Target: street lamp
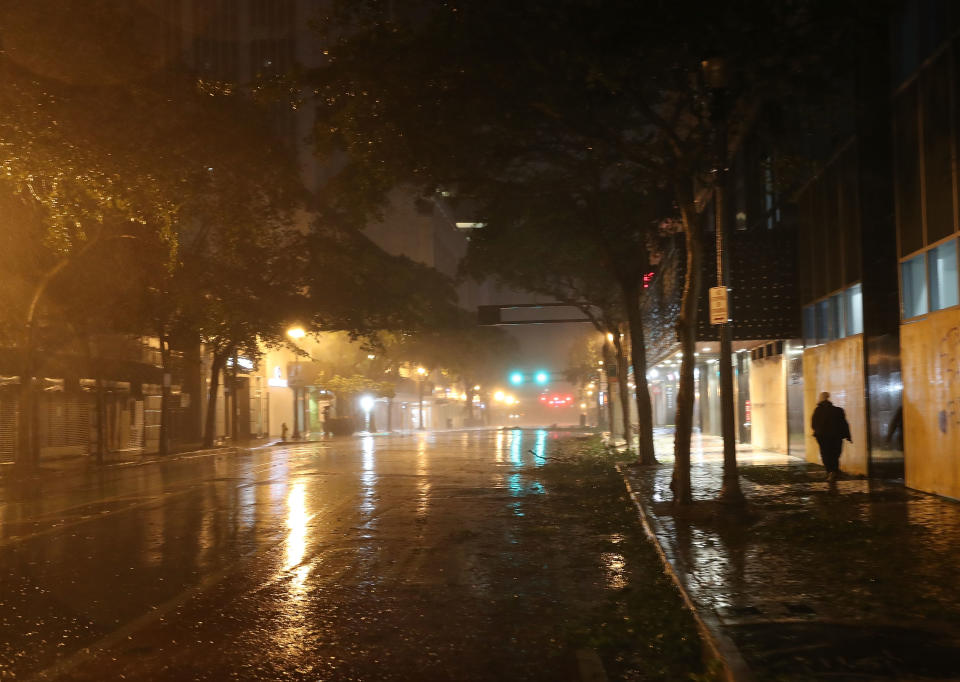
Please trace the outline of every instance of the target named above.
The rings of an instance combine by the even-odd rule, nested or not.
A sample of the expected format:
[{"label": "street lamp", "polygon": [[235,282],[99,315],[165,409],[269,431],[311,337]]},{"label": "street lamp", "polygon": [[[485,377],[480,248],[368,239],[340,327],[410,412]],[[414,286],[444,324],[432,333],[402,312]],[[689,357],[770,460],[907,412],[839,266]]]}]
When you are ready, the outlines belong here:
[{"label": "street lamp", "polygon": [[365,430],[370,433],[371,427],[371,412],[374,406],[375,401],[373,396],[369,395],[362,395],[359,401],[360,405],[365,415]]},{"label": "street lamp", "polygon": [[710,293],[711,323],[718,326],[720,346],[720,379],[721,423],[723,438],[723,483],[720,497],[726,501],[737,502],[742,501],[743,497],[737,474],[732,362],[732,321],[730,317],[728,296],[730,279],[729,260],[726,256],[725,247],[728,240],[727,235],[725,195],[726,167],[728,153],[726,105],[725,99],[728,85],[727,66],[724,58],[714,57],[703,61],[701,65],[705,83],[712,93],[710,112],[712,122],[715,128],[716,148],[714,187],[714,206],[717,283]]},{"label": "street lamp", "polygon": [[427,375],[427,370],[422,366],[417,368],[417,372],[420,377],[419,386],[419,429],[423,431],[425,427],[424,423],[423,406],[424,380],[426,373]]}]

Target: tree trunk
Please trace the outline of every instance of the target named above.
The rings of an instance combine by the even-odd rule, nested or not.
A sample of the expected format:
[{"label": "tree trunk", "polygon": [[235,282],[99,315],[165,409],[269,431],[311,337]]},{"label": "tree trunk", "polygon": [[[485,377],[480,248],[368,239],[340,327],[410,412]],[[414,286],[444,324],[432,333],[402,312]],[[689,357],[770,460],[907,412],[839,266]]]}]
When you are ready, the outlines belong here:
[{"label": "tree trunk", "polygon": [[105,453],[107,449],[105,440],[106,436],[105,422],[106,420],[105,397],[101,363],[99,353],[94,353],[92,338],[88,336],[87,346],[90,369],[94,372],[95,386],[96,435],[96,443],[95,460],[97,465],[103,465]]},{"label": "tree trunk", "polygon": [[676,427],[674,448],[675,460],[671,484],[675,505],[689,505],[693,502],[690,475],[690,452],[694,402],[694,381],[695,351],[699,295],[701,286],[703,261],[703,243],[701,230],[694,207],[691,183],[679,183],[676,189],[686,241],[686,273],[677,325],[677,333],[683,355],[681,364],[675,423]]},{"label": "tree trunk", "polygon": [[468,380],[466,383],[466,395],[467,393],[466,409],[468,424],[472,424],[474,416],[473,405],[473,399],[474,395],[473,382]]},{"label": "tree trunk", "polygon": [[388,433],[392,432],[392,417],[393,411],[394,397],[390,396],[388,399],[387,422],[386,429]]},{"label": "tree trunk", "polygon": [[[612,350],[610,344],[605,341],[603,345],[604,366],[602,374],[607,377],[606,388],[607,386],[606,397],[608,428],[612,439],[615,422],[615,411],[610,390],[608,369],[614,361]],[[598,381],[598,392],[600,389],[601,385]]]},{"label": "tree trunk", "polygon": [[628,383],[628,368],[626,356],[623,349],[623,344],[619,328],[615,328],[613,332],[614,338],[613,342],[617,367],[618,391],[620,400],[623,425],[623,435],[627,450],[632,449],[633,440],[632,435],[632,421],[630,417],[630,401]]},{"label": "tree trunk", "polygon": [[97,443],[95,456],[97,465],[103,465],[105,453],[107,448],[105,443],[106,435],[105,423],[106,417],[105,394],[102,375],[97,367],[95,378],[95,394],[97,422],[96,429],[96,437]]},{"label": "tree trunk", "polygon": [[35,429],[35,395],[33,383],[36,371],[33,326],[32,321],[28,321],[25,331],[19,382],[18,444],[15,460],[17,466],[29,469],[36,466],[39,458],[38,435]]},{"label": "tree trunk", "polygon": [[161,395],[160,428],[158,446],[158,455],[163,456],[169,454],[169,420],[170,382],[167,378],[170,376],[169,357],[169,343],[165,334],[161,330],[159,337],[162,374]]},{"label": "tree trunk", "polygon": [[215,438],[217,398],[217,393],[219,388],[220,372],[225,359],[225,355],[219,352],[214,352],[211,364],[210,384],[208,394],[208,402],[203,442],[204,448],[209,448],[213,446]]},{"label": "tree trunk", "polygon": [[631,357],[634,370],[635,396],[638,412],[638,463],[644,465],[657,464],[653,439],[653,419],[647,372],[644,330],[639,298],[640,292],[638,285],[628,285],[623,290],[629,327],[631,344]]},{"label": "tree trunk", "polygon": [[231,389],[230,387],[231,399],[231,425],[232,429],[231,434],[232,440],[234,444],[238,443],[240,438],[239,419],[238,384],[238,355],[234,351],[233,358],[233,366],[230,375]]}]

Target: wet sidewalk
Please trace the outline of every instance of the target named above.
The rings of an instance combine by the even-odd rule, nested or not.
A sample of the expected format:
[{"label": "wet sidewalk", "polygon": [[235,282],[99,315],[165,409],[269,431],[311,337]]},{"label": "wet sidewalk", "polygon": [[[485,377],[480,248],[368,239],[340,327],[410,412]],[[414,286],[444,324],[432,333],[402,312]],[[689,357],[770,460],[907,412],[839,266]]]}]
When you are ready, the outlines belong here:
[{"label": "wet sidewalk", "polygon": [[740,679],[777,680],[960,680],[960,503],[914,491],[893,483],[846,477],[830,488],[822,468],[788,456],[738,447],[742,488],[750,504],[744,512],[730,512],[714,502],[721,486],[723,442],[717,437],[693,436],[692,479],[695,503],[691,509],[678,514],[671,504],[672,434],[660,434],[656,439],[659,467],[622,467],[632,492],[673,571],[707,625],[716,631],[720,645],[733,643],[732,664],[745,663]]}]

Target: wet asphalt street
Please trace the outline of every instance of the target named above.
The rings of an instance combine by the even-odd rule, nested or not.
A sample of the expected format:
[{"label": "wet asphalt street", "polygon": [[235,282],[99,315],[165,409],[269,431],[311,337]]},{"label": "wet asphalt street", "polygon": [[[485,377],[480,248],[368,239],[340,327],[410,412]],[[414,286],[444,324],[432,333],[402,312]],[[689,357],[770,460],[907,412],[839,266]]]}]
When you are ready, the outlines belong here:
[{"label": "wet asphalt street", "polygon": [[[511,432],[476,431],[353,438],[256,450],[251,454],[185,456],[161,463],[114,467],[27,483],[7,477],[0,502],[0,679],[166,680],[223,679],[438,680],[577,679],[576,653],[564,639],[571,615],[623,585],[622,558],[614,552],[593,552],[589,529],[572,522],[535,532],[524,529],[529,503],[551,492],[537,474],[563,433],[516,430]],[[616,538],[599,538],[615,551]]]}]

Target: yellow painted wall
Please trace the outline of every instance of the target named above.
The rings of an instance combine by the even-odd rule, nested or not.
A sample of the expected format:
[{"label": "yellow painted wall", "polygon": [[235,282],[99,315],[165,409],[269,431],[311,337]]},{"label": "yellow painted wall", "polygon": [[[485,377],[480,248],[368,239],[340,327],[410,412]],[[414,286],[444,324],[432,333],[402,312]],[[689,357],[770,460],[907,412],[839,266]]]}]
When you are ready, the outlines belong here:
[{"label": "yellow painted wall", "polygon": [[857,474],[866,474],[868,466],[862,335],[856,335],[804,350],[803,358],[804,386],[804,417],[806,448],[806,457],[808,461],[820,463],[819,448],[810,428],[811,417],[821,391],[828,391],[831,395],[830,401],[845,410],[853,441],[852,445],[845,441],[840,463],[841,471]]},{"label": "yellow painted wall", "polygon": [[787,453],[787,426],[785,356],[780,355],[751,362],[749,379],[752,416],[752,445],[756,448]]},{"label": "yellow painted wall", "polygon": [[960,499],[960,310],[954,308],[929,314],[927,318],[901,326],[901,355],[903,383],[903,410],[906,486]]}]

